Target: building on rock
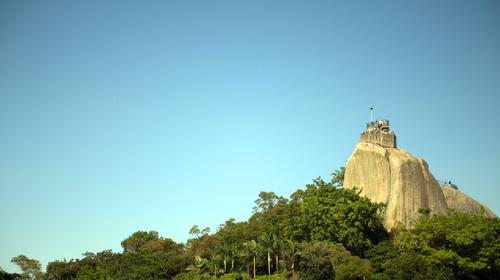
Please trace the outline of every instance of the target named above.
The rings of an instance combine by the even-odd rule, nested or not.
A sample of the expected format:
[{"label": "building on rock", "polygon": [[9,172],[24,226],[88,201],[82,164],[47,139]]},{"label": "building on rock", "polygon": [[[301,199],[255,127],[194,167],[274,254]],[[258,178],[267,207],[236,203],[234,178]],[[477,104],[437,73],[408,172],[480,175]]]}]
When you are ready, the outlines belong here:
[{"label": "building on rock", "polygon": [[389,120],[378,120],[367,123],[367,127],[365,131],[361,134],[360,141],[361,142],[378,144],[384,147],[393,148],[397,148],[396,141],[396,136],[394,132],[390,130],[389,125]]}]

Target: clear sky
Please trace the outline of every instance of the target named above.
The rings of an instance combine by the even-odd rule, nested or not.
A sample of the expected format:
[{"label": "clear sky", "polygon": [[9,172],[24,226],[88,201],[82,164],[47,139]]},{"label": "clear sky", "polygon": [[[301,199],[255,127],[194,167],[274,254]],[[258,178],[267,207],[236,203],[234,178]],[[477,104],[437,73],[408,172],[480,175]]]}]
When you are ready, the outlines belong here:
[{"label": "clear sky", "polygon": [[43,262],[81,257],[83,251],[120,250],[120,242],[136,230],[156,230],[162,235],[184,243],[193,224],[214,229],[229,218],[247,219],[259,192],[265,190],[287,196],[317,176],[328,177],[333,170],[345,164],[369,118],[368,106],[374,103],[376,118],[388,118],[397,134],[399,146],[426,160],[436,178],[454,181],[460,189],[500,214],[500,1],[232,1],[0,1],[0,267],[8,271],[16,270],[9,260],[20,253]]}]

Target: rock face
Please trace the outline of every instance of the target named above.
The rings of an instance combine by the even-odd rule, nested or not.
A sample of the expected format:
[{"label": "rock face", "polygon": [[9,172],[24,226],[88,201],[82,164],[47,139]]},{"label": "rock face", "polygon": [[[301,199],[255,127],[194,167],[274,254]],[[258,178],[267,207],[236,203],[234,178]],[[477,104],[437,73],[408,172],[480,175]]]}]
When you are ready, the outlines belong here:
[{"label": "rock face", "polygon": [[481,215],[490,218],[495,218],[496,216],[490,209],[463,193],[456,189],[449,187],[441,187],[448,206],[448,207],[460,212],[476,215]]},{"label": "rock face", "polygon": [[387,229],[391,229],[398,221],[407,227],[411,227],[413,222],[422,214],[417,211],[421,208],[430,208],[433,213],[447,213],[447,203],[439,185],[429,170],[427,163],[421,158],[415,157],[406,151],[398,148],[384,147],[378,144],[361,142],[356,147],[347,163],[344,180],[344,187],[361,189],[361,195],[366,196],[374,202],[380,202],[385,203],[384,224]]}]

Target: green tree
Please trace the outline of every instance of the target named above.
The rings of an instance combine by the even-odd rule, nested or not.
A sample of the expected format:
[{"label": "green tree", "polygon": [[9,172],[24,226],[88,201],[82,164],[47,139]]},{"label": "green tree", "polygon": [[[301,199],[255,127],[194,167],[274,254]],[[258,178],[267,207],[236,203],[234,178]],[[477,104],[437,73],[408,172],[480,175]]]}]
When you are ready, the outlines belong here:
[{"label": "green tree", "polygon": [[335,280],[347,280],[362,279],[366,279],[373,274],[373,268],[368,260],[359,258],[360,257],[350,255],[346,258],[344,262],[339,264],[335,270]]},{"label": "green tree", "polygon": [[13,280],[17,278],[18,280],[20,277],[20,275],[16,273],[8,273],[1,268],[0,269],[0,280]]},{"label": "green tree", "polygon": [[122,247],[125,253],[126,252],[134,252],[138,251],[138,249],[148,242],[151,241],[159,240],[160,239],[157,231],[148,231],[150,232],[142,231],[138,231],[134,233],[129,237],[121,242]]},{"label": "green tree", "polygon": [[301,243],[300,248],[299,269],[301,277],[306,280],[310,280],[333,279],[334,273],[331,260],[337,251],[337,245],[331,242],[325,241],[316,241]]},{"label": "green tree", "polygon": [[69,262],[65,260],[61,261],[55,261],[49,262],[46,269],[46,273],[45,277],[49,280],[67,280],[72,279],[76,277],[80,269],[81,264],[77,259],[76,261],[72,259]]},{"label": "green tree", "polygon": [[107,250],[96,254],[88,252],[84,254],[84,258],[79,261],[80,267],[76,279],[81,280],[108,279],[132,279],[170,279],[187,268],[187,263],[183,245],[176,243],[170,239],[161,237],[155,232],[148,232],[140,231],[133,234],[121,243],[125,251],[121,254],[117,254]]},{"label": "green tree", "polygon": [[350,279],[362,279],[370,276],[374,272],[369,261],[352,255],[342,244],[337,244],[326,241],[312,241],[301,244],[300,265],[301,276],[305,279],[315,280],[330,279],[339,279],[343,280]]},{"label": "green tree", "polygon": [[400,256],[401,252],[393,243],[391,239],[380,242],[376,245],[368,250],[365,255],[369,260],[374,268],[375,272],[383,272],[383,264],[388,261],[396,258]]},{"label": "green tree", "polygon": [[248,239],[259,239],[268,254],[267,266],[268,270],[268,275],[270,274],[272,265],[272,256],[274,259],[274,269],[277,273],[280,268],[280,257],[284,259],[286,248],[286,239],[284,235],[286,222],[289,216],[288,210],[289,208],[288,200],[271,192],[261,192],[258,199],[255,202],[254,213],[250,219],[250,225],[255,227],[258,230],[254,232],[255,236],[249,236]]},{"label": "green tree", "polygon": [[257,277],[256,276],[256,261],[257,257],[262,251],[262,249],[260,245],[254,240],[252,240],[245,242],[243,245],[243,247],[246,252],[245,256],[246,255],[251,256],[251,257],[253,261],[253,278]]},{"label": "green tree", "polygon": [[207,227],[201,230],[200,229],[197,225],[193,225],[189,232],[190,235],[194,236],[194,238],[199,238],[203,236],[208,235],[210,231],[210,229],[211,228]]},{"label": "green tree", "polygon": [[295,241],[291,240],[287,240],[287,256],[290,263],[290,268],[292,271],[292,273],[295,273],[295,264],[298,257],[300,253],[299,248],[299,243],[298,243]]},{"label": "green tree", "polygon": [[337,244],[334,248],[333,246],[334,254],[330,259],[335,275],[335,279],[338,280],[364,279],[369,276],[373,274],[373,269],[370,262],[368,260],[359,258],[358,256],[354,256],[341,245]]},{"label": "green tree", "polygon": [[292,202],[293,216],[288,220],[287,231],[288,238],[301,241],[320,240],[327,240],[335,242],[340,242],[348,249],[358,255],[362,256],[365,250],[382,240],[386,238],[387,234],[382,224],[382,219],[380,214],[383,208],[383,204],[372,203],[369,199],[360,196],[357,191],[349,189],[340,189],[325,181],[320,178],[314,180],[312,184],[307,185],[306,190],[300,190],[292,195]]},{"label": "green tree", "polygon": [[234,270],[235,260],[237,253],[242,242],[241,240],[241,236],[239,236],[240,231],[241,223],[236,223],[234,219],[230,219],[220,226],[216,234],[218,238],[219,242],[217,248],[219,252],[223,254],[224,258],[224,273],[227,273],[227,262],[231,260],[231,272]]},{"label": "green tree", "polygon": [[120,275],[118,272],[121,259],[121,254],[114,253],[110,250],[106,250],[97,253],[87,252],[83,254],[84,258],[77,261],[78,271],[75,279],[84,280],[102,279],[106,279],[112,277],[119,279]]},{"label": "green tree", "polygon": [[335,186],[338,187],[342,187],[344,182],[345,172],[345,167],[343,166],[336,170],[331,174],[332,178],[332,179],[331,183]]},{"label": "green tree", "polygon": [[421,255],[413,253],[404,253],[397,257],[389,260],[383,264],[384,270],[383,274],[377,277],[382,279],[407,280],[425,280],[429,279],[442,280],[449,280],[454,279],[452,271],[448,268],[441,264],[429,262]]},{"label": "green tree", "polygon": [[31,259],[24,255],[18,255],[18,256],[11,259],[11,262],[16,264],[17,265],[18,265],[22,272],[20,279],[32,280],[36,280],[43,279],[44,275],[41,271],[41,265],[39,261],[34,259]]},{"label": "green tree", "polygon": [[279,271],[279,259],[280,251],[282,251],[282,240],[276,234],[272,234],[272,241],[271,246],[273,253],[274,251],[275,263],[275,272],[278,273]]},{"label": "green tree", "polygon": [[274,241],[273,234],[272,233],[269,233],[261,235],[260,239],[260,243],[262,247],[262,248],[267,255],[267,261],[268,275],[271,275],[271,255],[273,252],[274,245]]},{"label": "green tree", "polygon": [[219,245],[219,241],[217,236],[213,235],[204,235],[197,238],[192,238],[187,241],[187,246],[185,254],[188,259],[192,262],[195,258],[197,256],[201,257],[205,259],[210,259],[214,257],[217,253],[217,249]]},{"label": "green tree", "polygon": [[450,215],[444,215],[436,214],[430,217],[423,215],[412,230],[402,230],[396,233],[395,244],[407,253],[415,252],[422,255],[429,262],[435,264],[442,264],[454,271],[454,277],[458,279],[496,279],[500,273],[500,220],[496,218],[489,218],[461,213],[452,211]]},{"label": "green tree", "polygon": [[282,197],[277,195],[273,192],[260,192],[258,198],[255,202],[256,206],[253,208],[254,212],[263,212],[268,211],[274,207],[276,205],[283,201],[287,200]]}]

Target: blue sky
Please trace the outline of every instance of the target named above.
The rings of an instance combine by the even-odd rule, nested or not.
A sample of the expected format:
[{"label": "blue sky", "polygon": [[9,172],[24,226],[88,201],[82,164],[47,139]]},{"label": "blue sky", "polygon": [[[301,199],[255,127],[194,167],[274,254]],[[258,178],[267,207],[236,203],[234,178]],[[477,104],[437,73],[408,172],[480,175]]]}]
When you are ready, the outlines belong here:
[{"label": "blue sky", "polygon": [[265,190],[287,196],[319,176],[326,177],[345,162],[355,146],[369,116],[368,107],[373,102],[376,117],[389,119],[398,136],[399,146],[426,160],[436,178],[451,180],[463,191],[500,213],[500,136],[498,110],[500,102],[500,1],[458,1],[140,1],[1,1],[0,9],[0,268],[14,272],[10,259],[20,253],[38,259],[45,265],[51,260],[79,258],[84,251],[120,250],[120,242],[136,230],[154,230],[179,242],[185,241],[192,225],[215,228],[229,218],[248,219],[258,192]]}]

